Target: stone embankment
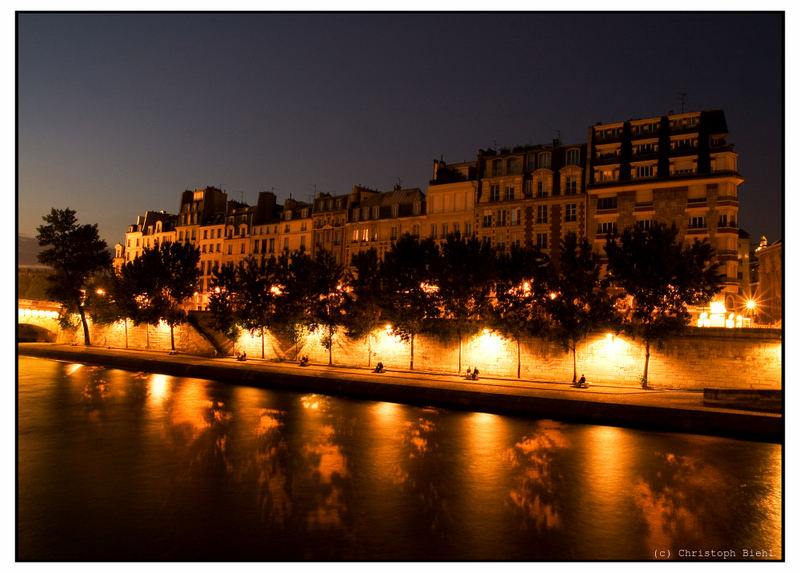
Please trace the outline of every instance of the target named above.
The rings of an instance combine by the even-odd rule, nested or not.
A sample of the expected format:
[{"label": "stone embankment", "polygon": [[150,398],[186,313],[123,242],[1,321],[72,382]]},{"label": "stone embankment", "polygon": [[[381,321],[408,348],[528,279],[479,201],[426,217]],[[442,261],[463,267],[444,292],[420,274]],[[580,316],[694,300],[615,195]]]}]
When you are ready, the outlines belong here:
[{"label": "stone embankment", "polygon": [[94,364],[129,370],[156,372],[175,376],[209,379],[236,384],[404,403],[515,415],[552,418],[574,422],[613,425],[655,430],[726,436],[741,439],[782,442],[784,433],[783,418],[780,413],[760,412],[705,405],[703,391],[644,390],[628,386],[594,385],[585,389],[573,388],[570,384],[487,377],[474,381],[452,375],[394,370],[379,375],[363,368],[331,367],[313,364],[302,368],[295,363],[254,360],[239,362],[231,358],[208,358],[186,355],[52,344],[18,344],[18,353],[23,355]]}]

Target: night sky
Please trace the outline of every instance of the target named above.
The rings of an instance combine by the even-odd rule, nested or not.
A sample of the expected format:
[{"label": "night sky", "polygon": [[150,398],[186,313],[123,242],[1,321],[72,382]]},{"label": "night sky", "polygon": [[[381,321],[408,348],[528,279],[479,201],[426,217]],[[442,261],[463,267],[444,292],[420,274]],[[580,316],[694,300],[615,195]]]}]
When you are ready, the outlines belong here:
[{"label": "night sky", "polygon": [[479,148],[546,143],[558,135],[566,143],[585,142],[591,124],[681,112],[681,93],[685,93],[685,111],[723,108],[745,182],[740,190],[739,225],[755,240],[764,233],[770,241],[783,237],[783,18],[781,13],[563,14],[521,13],[515,14],[20,14],[18,18],[18,232],[31,237],[51,207],[76,209],[80,223],[96,223],[109,246],[123,239],[126,228],[147,210],[178,211],[180,191],[214,185],[226,190],[229,198],[255,204],[258,192],[273,189],[279,197],[309,200],[318,190],[344,195],[356,183],[389,191],[395,183],[426,190],[434,157],[454,162],[474,159]]}]

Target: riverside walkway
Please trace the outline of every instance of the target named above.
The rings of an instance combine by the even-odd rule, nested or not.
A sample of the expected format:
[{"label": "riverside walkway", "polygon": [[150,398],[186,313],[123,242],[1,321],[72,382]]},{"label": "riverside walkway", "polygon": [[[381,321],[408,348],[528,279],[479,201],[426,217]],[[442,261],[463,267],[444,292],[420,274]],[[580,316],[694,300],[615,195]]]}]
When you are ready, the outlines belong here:
[{"label": "riverside walkway", "polygon": [[18,354],[23,355],[95,364],[128,370],[156,372],[176,376],[209,379],[236,384],[404,403],[516,415],[552,418],[580,423],[604,424],[656,430],[727,436],[742,439],[783,442],[783,418],[781,414],[704,406],[702,391],[648,390],[629,386],[593,385],[588,388],[574,388],[570,384],[487,377],[474,381],[455,375],[403,370],[391,370],[378,374],[368,369],[311,364],[305,368],[293,363],[249,358],[241,363],[234,358],[211,358],[155,351],[112,349],[43,343],[18,344]]}]

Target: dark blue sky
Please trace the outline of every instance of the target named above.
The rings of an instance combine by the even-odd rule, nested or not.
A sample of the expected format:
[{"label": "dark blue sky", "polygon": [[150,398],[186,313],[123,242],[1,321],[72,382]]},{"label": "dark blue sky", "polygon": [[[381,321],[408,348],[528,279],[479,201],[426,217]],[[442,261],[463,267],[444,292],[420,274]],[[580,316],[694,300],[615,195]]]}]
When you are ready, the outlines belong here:
[{"label": "dark blue sky", "polygon": [[76,208],[81,223],[97,223],[109,246],[123,239],[126,227],[147,210],[177,211],[181,190],[220,185],[232,198],[254,203],[259,191],[273,188],[281,201],[290,195],[307,201],[315,190],[346,194],[355,183],[388,190],[400,178],[403,186],[426,188],[434,157],[454,161],[473,160],[479,148],[549,142],[558,132],[566,143],[585,141],[589,125],[680,111],[680,92],[686,92],[686,110],[724,108],[745,183],[740,190],[740,225],[755,238],[765,233],[771,241],[783,236],[783,18],[781,13],[563,14],[22,14],[18,16],[19,233],[32,236],[51,206]]}]

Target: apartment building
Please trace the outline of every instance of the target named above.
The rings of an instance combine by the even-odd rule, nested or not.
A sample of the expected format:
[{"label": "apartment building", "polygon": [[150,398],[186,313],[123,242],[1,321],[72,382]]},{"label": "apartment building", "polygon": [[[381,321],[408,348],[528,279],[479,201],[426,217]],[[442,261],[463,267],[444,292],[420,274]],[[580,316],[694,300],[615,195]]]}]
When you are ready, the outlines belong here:
[{"label": "apartment building", "polygon": [[348,216],[345,231],[346,239],[344,253],[346,264],[350,265],[354,254],[375,248],[380,258],[390,249],[393,242],[403,235],[408,234],[423,238],[422,229],[425,222],[425,196],[419,188],[403,189],[398,184],[392,191],[382,192],[355,185],[349,199]]},{"label": "apartment building", "polygon": [[738,226],[738,186],[744,181],[737,171],[737,155],[727,141],[727,124],[721,109],[593,125],[589,130],[587,143],[565,144],[557,139],[547,144],[478,151],[475,161],[447,164],[443,158],[433,161],[433,176],[425,193],[416,188],[381,191],[355,184],[349,194],[319,193],[311,204],[289,199],[279,206],[273,192],[259,192],[257,206],[229,200],[223,191],[214,187],[182,192],[178,216],[149,211],[128,228],[124,244],[116,245],[116,268],[138,256],[143,249],[165,240],[189,241],[200,249],[201,282],[192,304],[203,309],[214,270],[227,263],[235,264],[252,255],[263,261],[282,252],[305,251],[312,255],[327,249],[340,264],[350,265],[353,255],[375,247],[380,257],[405,233],[442,242],[448,235],[475,236],[500,249],[510,249],[512,245],[536,245],[553,258],[558,258],[561,239],[570,231],[589,239],[601,254],[607,235],[633,225],[676,224],[682,240],[709,239],[716,249],[726,277],[724,295],[727,308],[734,309],[749,292],[749,275],[740,268],[747,263]]},{"label": "apartment building", "polygon": [[636,224],[645,225],[663,223],[676,225],[681,240],[708,239],[716,249],[725,277],[724,291],[728,308],[734,308],[734,297],[739,291],[738,266],[738,186],[744,181],[737,171],[738,156],[727,142],[727,126],[724,114],[721,110],[662,115],[661,116],[592,126],[589,130],[586,186],[588,198],[586,233],[600,251],[608,234]]}]

